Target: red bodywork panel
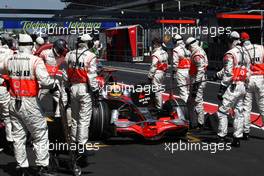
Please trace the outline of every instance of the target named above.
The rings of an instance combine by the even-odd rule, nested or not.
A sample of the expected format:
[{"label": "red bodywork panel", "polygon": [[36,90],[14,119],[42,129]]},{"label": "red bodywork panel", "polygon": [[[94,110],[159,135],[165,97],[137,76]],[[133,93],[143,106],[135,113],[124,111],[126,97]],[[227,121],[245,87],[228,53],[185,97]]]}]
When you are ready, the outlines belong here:
[{"label": "red bodywork panel", "polygon": [[[163,135],[168,132],[177,132],[177,130],[189,129],[188,128],[188,124],[184,125],[176,125],[168,122],[166,121],[172,119],[169,117],[163,117],[165,118],[160,118],[159,121],[155,122],[155,124],[151,124],[147,122],[142,124],[138,124],[132,125],[128,127],[122,128],[117,127],[116,129],[117,133],[134,133],[139,135],[147,139],[156,138],[162,138]],[[129,122],[129,120],[127,119],[120,119],[117,121],[122,122]]]}]

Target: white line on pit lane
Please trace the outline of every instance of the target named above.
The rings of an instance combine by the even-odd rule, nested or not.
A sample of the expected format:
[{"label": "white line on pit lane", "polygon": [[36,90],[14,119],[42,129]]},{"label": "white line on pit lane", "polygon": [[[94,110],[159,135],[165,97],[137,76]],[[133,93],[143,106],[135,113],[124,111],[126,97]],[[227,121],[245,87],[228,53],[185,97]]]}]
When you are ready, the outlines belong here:
[{"label": "white line on pit lane", "polygon": [[[148,73],[148,71],[147,70],[137,69],[131,68],[119,67],[113,66],[115,67],[111,66],[106,66],[109,68],[111,68],[116,69],[120,71],[134,73],[147,75]],[[220,83],[211,81],[206,81],[211,84],[220,85]],[[169,72],[168,74],[167,72],[166,77],[170,78],[171,77]]]}]

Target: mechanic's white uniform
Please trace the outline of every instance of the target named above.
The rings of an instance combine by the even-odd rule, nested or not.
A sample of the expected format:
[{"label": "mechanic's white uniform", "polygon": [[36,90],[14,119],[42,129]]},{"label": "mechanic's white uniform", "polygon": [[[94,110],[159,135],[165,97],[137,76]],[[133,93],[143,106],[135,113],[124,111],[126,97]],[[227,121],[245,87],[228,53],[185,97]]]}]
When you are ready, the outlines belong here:
[{"label": "mechanic's white uniform", "polygon": [[[38,97],[39,84],[50,88],[54,87],[54,80],[50,79],[49,75],[42,59],[31,54],[32,53],[31,49],[27,48],[21,47],[18,53],[13,56],[12,55],[8,57],[4,64],[0,66],[0,70],[7,72],[10,78],[10,93],[11,97],[10,106],[10,115],[12,126],[12,132],[14,143],[14,150],[15,156],[18,166],[23,167],[27,167],[29,166],[26,149],[26,144],[27,130],[30,132],[33,139],[33,143],[34,151],[36,155],[36,165],[46,167],[49,163],[49,156],[48,147],[49,143],[48,138],[48,129],[46,120],[43,116],[42,111],[38,103]],[[16,100],[21,100],[21,104],[20,108],[16,106]]]},{"label": "mechanic's white uniform", "polygon": [[230,108],[234,108],[234,132],[233,134],[235,138],[239,138],[243,137],[243,125],[244,121],[243,114],[243,104],[244,98],[246,94],[246,82],[248,79],[250,74],[249,72],[250,60],[248,56],[245,52],[242,47],[236,46],[224,54],[224,68],[219,72],[217,74],[219,78],[222,78],[221,84],[227,87],[227,89],[223,96],[222,104],[219,106],[217,114],[219,119],[218,136],[223,137],[227,136],[228,128],[228,116]]},{"label": "mechanic's white uniform", "polygon": [[100,57],[100,53],[103,47],[102,42],[101,44],[99,40],[96,40],[95,42],[94,40],[94,44],[93,48],[94,52],[98,58]]},{"label": "mechanic's white uniform", "polygon": [[189,72],[191,62],[190,59],[190,51],[186,49],[184,43],[183,43],[181,44],[180,44],[176,47],[173,50],[173,68],[175,69],[176,73],[177,86],[179,86],[179,97],[186,102],[187,102],[189,93],[189,86],[183,86],[189,84],[190,81]]},{"label": "mechanic's white uniform", "polygon": [[92,106],[91,91],[95,91],[99,89],[98,84],[96,79],[97,75],[96,59],[96,55],[88,50],[85,47],[78,49],[78,54],[79,60],[77,64],[76,50],[70,52],[66,55],[65,60],[68,66],[67,70],[69,83],[71,85],[70,89],[71,91],[71,95],[72,125],[71,134],[73,141],[83,144],[87,143],[88,139],[90,122],[92,114]]},{"label": "mechanic's white uniform", "polygon": [[[204,123],[204,116],[203,97],[203,91],[206,85],[206,82],[200,82],[205,80],[206,78],[206,72],[208,64],[208,61],[207,56],[204,50],[198,46],[193,46],[196,48],[192,51],[191,56],[191,60],[190,73],[189,71],[191,83],[198,83],[198,87],[195,98],[193,98],[190,94],[189,98],[190,106],[190,118],[194,127],[197,123],[197,122],[201,125],[205,124]],[[191,93],[193,90],[193,86],[191,86]]]},{"label": "mechanic's white uniform", "polygon": [[[63,87],[63,74],[64,75],[61,68],[60,67],[61,65],[64,61],[64,57],[57,58],[54,53],[53,50],[54,49],[49,49],[45,50],[40,53],[40,57],[43,58],[44,62],[48,72],[51,77],[60,81],[60,86]],[[51,95],[49,89],[45,89],[41,88],[40,90],[39,97],[41,105],[46,113],[48,110],[48,109],[44,107],[47,107],[47,103],[46,98]],[[53,100],[54,98],[55,104],[55,112],[54,116],[56,117],[60,117],[59,101],[60,93],[59,91],[55,91],[52,95]],[[51,114],[47,114],[45,115],[49,115]],[[66,97],[64,96],[63,96],[64,98]],[[64,90],[63,88],[61,89]],[[66,94],[61,94],[64,95]]]},{"label": "mechanic's white uniform", "polygon": [[[13,142],[12,133],[12,127],[9,114],[9,108],[10,96],[8,91],[6,87],[4,77],[6,80],[7,76],[6,78],[7,75],[3,75],[1,76],[0,77],[0,114],[2,119],[3,119],[5,126],[6,138],[8,142]],[[8,46],[7,46],[3,45],[5,46],[0,46],[0,62],[3,63],[5,59],[13,54],[13,51],[8,48]]]},{"label": "mechanic's white uniform", "polygon": [[151,57],[152,57],[152,64],[149,72],[148,77],[152,79],[152,85],[156,87],[152,89],[154,90],[158,90],[155,92],[156,108],[161,109],[162,107],[162,92],[161,92],[163,84],[164,79],[166,75],[166,72],[168,68],[168,56],[167,52],[162,49],[162,47],[161,47],[154,49],[154,51]]},{"label": "mechanic's white uniform", "polygon": [[246,52],[250,57],[251,63],[250,69],[251,75],[249,79],[248,87],[244,102],[244,133],[249,133],[250,131],[250,127],[251,123],[250,119],[250,115],[252,107],[253,96],[254,94],[257,103],[259,107],[259,111],[263,121],[264,119],[264,49],[262,45],[258,45],[249,43],[248,44],[244,43],[244,47]]}]

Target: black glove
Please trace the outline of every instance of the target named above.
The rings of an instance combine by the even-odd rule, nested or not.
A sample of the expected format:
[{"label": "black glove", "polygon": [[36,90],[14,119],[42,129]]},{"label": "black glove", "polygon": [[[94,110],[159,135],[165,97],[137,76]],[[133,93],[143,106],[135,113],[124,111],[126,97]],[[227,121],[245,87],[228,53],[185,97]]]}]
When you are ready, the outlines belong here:
[{"label": "black glove", "polygon": [[217,74],[216,72],[210,79],[212,81],[216,81],[220,79]]},{"label": "black glove", "polygon": [[15,107],[16,111],[19,111],[21,107],[22,103],[22,100],[20,99],[15,99]]},{"label": "black glove", "polygon": [[65,104],[65,110],[66,110],[71,107],[71,103],[68,99],[66,106]]},{"label": "black glove", "polygon": [[193,83],[192,88],[191,94],[192,98],[196,98],[199,86],[199,83]]},{"label": "black glove", "polygon": [[94,90],[96,91],[92,91],[92,101],[94,106],[98,106],[99,98],[99,90]]},{"label": "black glove", "polygon": [[222,101],[223,100],[223,96],[227,89],[227,86],[225,86],[221,84],[221,85],[218,92],[217,96],[218,100]]},{"label": "black glove", "polygon": [[149,78],[148,76],[148,83],[151,84],[152,84],[152,82],[153,78]]},{"label": "black glove", "polygon": [[56,83],[55,85],[52,89],[51,88],[49,92],[52,94],[56,91],[60,90],[59,89],[59,87]]},{"label": "black glove", "polygon": [[4,83],[6,87],[7,91],[11,90],[10,89],[10,82],[8,80],[4,79]]},{"label": "black glove", "polygon": [[70,92],[71,94],[70,87],[65,87],[65,91],[67,96],[67,103],[65,107],[66,109],[70,107],[71,103],[71,96]]}]

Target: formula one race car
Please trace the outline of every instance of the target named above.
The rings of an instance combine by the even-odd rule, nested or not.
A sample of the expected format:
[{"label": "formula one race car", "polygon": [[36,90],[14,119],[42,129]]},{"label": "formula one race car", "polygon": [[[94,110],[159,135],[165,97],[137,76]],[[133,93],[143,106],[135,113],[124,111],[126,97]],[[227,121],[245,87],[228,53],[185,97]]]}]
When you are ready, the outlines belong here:
[{"label": "formula one race car", "polygon": [[182,136],[187,133],[189,124],[185,117],[187,116],[186,106],[184,102],[180,99],[171,98],[164,103],[162,109],[154,108],[153,97],[153,92],[151,92],[151,86],[147,84],[142,84],[131,86],[125,85],[121,85],[116,82],[110,82],[106,80],[113,80],[112,73],[116,70],[103,69],[103,70],[98,78],[101,86],[101,92],[102,96],[98,107],[94,108],[93,115],[90,126],[90,139],[106,139],[110,137],[116,136],[137,137],[141,137],[148,140],[158,140],[165,136]]}]

